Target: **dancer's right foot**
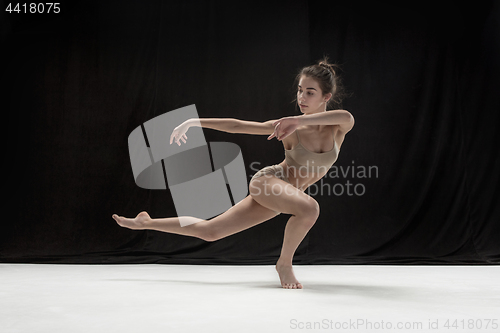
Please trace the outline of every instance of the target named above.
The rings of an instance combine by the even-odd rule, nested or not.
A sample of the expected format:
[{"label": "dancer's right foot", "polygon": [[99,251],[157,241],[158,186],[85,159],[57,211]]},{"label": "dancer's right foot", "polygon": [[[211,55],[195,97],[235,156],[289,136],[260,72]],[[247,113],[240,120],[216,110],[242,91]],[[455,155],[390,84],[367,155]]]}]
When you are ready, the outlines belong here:
[{"label": "dancer's right foot", "polygon": [[297,280],[294,274],[292,265],[290,264],[283,264],[278,261],[278,262],[275,267],[279,275],[281,282],[282,287],[285,289],[303,289],[303,287],[301,283]]},{"label": "dancer's right foot", "polygon": [[134,218],[127,218],[119,216],[115,214],[111,215],[120,226],[135,230],[140,230],[145,228],[145,225],[147,221],[151,219],[148,213],[144,211],[145,212],[141,212]]}]

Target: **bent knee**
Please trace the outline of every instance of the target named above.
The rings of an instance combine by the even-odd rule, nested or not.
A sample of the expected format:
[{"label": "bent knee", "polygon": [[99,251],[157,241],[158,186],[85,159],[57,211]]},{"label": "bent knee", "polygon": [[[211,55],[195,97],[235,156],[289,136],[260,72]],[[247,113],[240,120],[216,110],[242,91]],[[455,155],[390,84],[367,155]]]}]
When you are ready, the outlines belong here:
[{"label": "bent knee", "polygon": [[311,197],[302,202],[299,206],[297,211],[296,216],[301,216],[309,220],[313,223],[316,221],[319,216],[320,212],[320,208],[319,204],[316,200]]}]

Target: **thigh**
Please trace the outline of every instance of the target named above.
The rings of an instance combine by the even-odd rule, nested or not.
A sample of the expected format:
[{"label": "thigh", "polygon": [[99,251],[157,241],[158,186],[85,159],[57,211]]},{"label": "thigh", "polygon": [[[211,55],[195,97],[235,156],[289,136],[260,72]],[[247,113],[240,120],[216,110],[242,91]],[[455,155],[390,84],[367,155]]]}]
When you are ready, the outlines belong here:
[{"label": "thigh", "polygon": [[255,178],[250,183],[250,194],[256,202],[267,208],[287,214],[295,215],[302,214],[309,214],[313,215],[316,211],[319,211],[319,206],[316,200],[297,188],[281,179],[274,176],[266,175],[266,176]]},{"label": "thigh", "polygon": [[272,210],[261,205],[254,200],[250,194],[248,196],[233,206],[225,212],[207,221],[206,224],[212,239],[219,239],[228,236],[257,225],[274,217],[281,213]]}]

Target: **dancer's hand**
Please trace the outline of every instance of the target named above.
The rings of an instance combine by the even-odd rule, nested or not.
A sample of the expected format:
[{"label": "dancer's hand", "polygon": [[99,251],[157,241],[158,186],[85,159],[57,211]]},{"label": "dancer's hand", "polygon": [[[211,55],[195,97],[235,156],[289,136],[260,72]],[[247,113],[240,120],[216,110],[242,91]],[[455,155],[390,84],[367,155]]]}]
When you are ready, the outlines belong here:
[{"label": "dancer's hand", "polygon": [[190,123],[188,119],[181,124],[175,128],[174,129],[171,135],[170,139],[170,143],[171,145],[173,141],[175,138],[175,142],[180,146],[181,145],[180,140],[182,140],[185,144],[187,137],[185,133],[186,133],[190,126]]},{"label": "dancer's hand", "polygon": [[293,117],[285,117],[278,120],[273,123],[273,126],[275,126],[275,130],[274,131],[267,139],[269,140],[275,137],[280,141],[292,134],[297,128],[299,125],[299,121],[297,117],[291,116]]}]

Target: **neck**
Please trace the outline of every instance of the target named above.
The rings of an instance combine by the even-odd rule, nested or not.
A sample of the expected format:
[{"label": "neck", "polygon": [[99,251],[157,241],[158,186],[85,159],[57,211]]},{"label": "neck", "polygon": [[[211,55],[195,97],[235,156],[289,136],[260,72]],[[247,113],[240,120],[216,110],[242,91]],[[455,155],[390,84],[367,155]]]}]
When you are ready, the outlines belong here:
[{"label": "neck", "polygon": [[326,105],[322,106],[324,107],[319,107],[319,108],[308,113],[306,114],[315,114],[319,113],[326,112]]},{"label": "neck", "polygon": [[[311,115],[315,114],[322,113],[326,112],[326,109],[320,107],[320,108],[317,109],[310,112],[304,113],[302,114],[307,115]],[[317,131],[319,131],[322,127],[324,125],[319,125],[320,124],[316,125],[306,125],[302,127],[310,129]]]}]

